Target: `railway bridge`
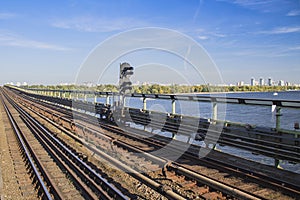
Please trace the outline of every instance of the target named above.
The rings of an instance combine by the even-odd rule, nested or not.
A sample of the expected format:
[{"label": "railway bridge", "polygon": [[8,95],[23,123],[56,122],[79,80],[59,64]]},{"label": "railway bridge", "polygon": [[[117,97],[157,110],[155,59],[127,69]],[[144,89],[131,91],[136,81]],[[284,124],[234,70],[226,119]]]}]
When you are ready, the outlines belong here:
[{"label": "railway bridge", "polygon": [[[6,124],[7,128],[11,126],[22,152],[32,167],[27,167],[35,181],[36,185],[37,195],[45,199],[65,199],[71,195],[86,199],[140,199],[197,199],[295,199],[300,198],[300,174],[280,168],[281,161],[288,162],[292,165],[298,165],[300,161],[299,131],[295,130],[287,130],[281,127],[281,110],[286,109],[300,109],[300,101],[262,99],[232,98],[217,96],[194,95],[126,94],[124,98],[133,99],[141,102],[140,107],[123,104],[119,106],[119,94],[111,92],[83,91],[71,90],[28,89],[11,86],[5,86],[1,91],[1,109],[4,115],[10,123]],[[274,109],[276,116],[274,127],[263,127],[253,124],[228,121],[221,118],[218,109],[227,104],[249,106],[269,107]],[[211,116],[206,118],[177,113],[178,102],[197,103],[204,103],[209,105]],[[274,160],[274,165],[268,165],[219,151],[219,146],[229,147],[241,152],[246,151],[256,155],[262,155]],[[164,101],[170,108],[168,113],[149,109],[150,101]],[[62,189],[57,182],[64,182],[63,177],[70,177],[70,184],[67,189]],[[47,166],[42,162],[50,158],[53,168]],[[200,151],[208,153],[205,157],[198,156]],[[165,150],[166,154],[155,154],[161,150]],[[61,171],[59,175],[50,175],[55,171]],[[27,195],[25,189],[22,194]]]}]

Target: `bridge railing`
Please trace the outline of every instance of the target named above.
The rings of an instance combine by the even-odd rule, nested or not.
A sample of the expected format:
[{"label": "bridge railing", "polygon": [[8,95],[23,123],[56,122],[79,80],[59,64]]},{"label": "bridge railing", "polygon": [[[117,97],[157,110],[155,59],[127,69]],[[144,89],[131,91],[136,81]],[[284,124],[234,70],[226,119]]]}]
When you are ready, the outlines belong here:
[{"label": "bridge railing", "polygon": [[[299,139],[300,132],[296,131],[291,131],[280,129],[281,108],[287,108],[300,109],[300,101],[265,99],[243,98],[235,98],[223,96],[216,96],[219,94],[207,95],[178,95],[172,94],[168,95],[164,94],[132,94],[127,96],[129,98],[137,98],[143,100],[143,108],[136,108],[124,107],[124,110],[128,110],[127,114],[129,114],[128,118],[136,124],[143,125],[144,128],[149,126],[153,129],[162,131],[173,132],[173,139],[179,131],[188,136],[196,131],[198,137],[210,138],[215,138],[214,134],[210,135],[206,135],[208,127],[212,127],[212,130],[220,125],[223,126],[221,135],[217,143],[244,149],[260,154],[275,158],[275,165],[279,166],[280,160],[285,160],[300,163],[299,152],[300,154],[300,137]],[[274,107],[276,112],[276,129],[260,127],[235,122],[221,121],[214,114],[218,104],[235,104],[265,106]],[[65,97],[67,92],[82,95],[98,96],[100,95],[117,99],[118,93],[113,93],[86,91],[70,91],[56,90],[58,91],[37,89],[38,90],[26,90],[15,87],[9,87],[19,92],[21,91],[28,95],[38,99],[47,99],[53,103],[71,107],[70,105],[85,111],[92,112],[97,110],[101,110],[102,106],[107,107],[107,105],[98,102],[94,104],[91,102],[86,102],[87,99],[81,99],[74,101],[74,96]],[[175,113],[175,101],[204,102],[212,104],[212,108],[213,118],[207,120],[199,117],[187,116]],[[147,99],[157,99],[170,101],[172,105],[172,113],[163,113],[147,109]],[[55,92],[59,93],[61,96],[55,96]],[[195,122],[198,123],[198,127],[195,127]]]},{"label": "bridge railing", "polygon": [[[218,93],[206,95],[196,94],[192,94],[188,95],[184,94],[145,94],[133,93],[125,97],[137,98],[141,98],[143,102],[142,110],[147,110],[147,100],[151,99],[166,100],[170,101],[171,110],[171,114],[176,114],[176,102],[180,101],[203,102],[212,103],[212,115],[211,120],[218,121],[218,104],[233,104],[261,106],[267,106],[272,107],[272,110],[274,110],[276,118],[276,130],[278,131],[281,129],[280,124],[281,124],[282,108],[287,108],[300,109],[300,100],[272,99],[245,98],[226,97],[226,94]],[[13,86],[9,86],[9,87],[25,91],[29,93],[33,93],[43,95],[63,98],[76,99],[83,99],[84,101],[88,101],[88,98],[94,98],[94,103],[97,103],[97,97],[106,97],[106,104],[113,104],[119,94],[115,92],[104,92],[89,90],[58,90],[35,88],[21,88]],[[295,123],[295,128],[297,127]]]},{"label": "bridge railing", "polygon": [[[148,99],[155,99],[174,100],[189,101],[210,102],[236,104],[254,105],[269,106],[274,105],[283,107],[296,108],[300,108],[300,100],[289,100],[281,99],[283,100],[278,99],[274,100],[275,99],[269,99],[247,98],[243,98],[227,97],[226,95],[215,93],[217,94],[206,95],[192,94],[188,95],[180,94],[147,94],[133,93],[128,97],[140,97]],[[48,89],[30,88],[24,89],[23,90],[30,92],[47,95],[57,96],[64,97],[60,94],[80,94],[83,96],[85,95],[98,96],[108,96],[119,95],[115,92],[104,92],[89,90],[56,90]],[[71,97],[75,97],[73,96],[71,95]]]}]

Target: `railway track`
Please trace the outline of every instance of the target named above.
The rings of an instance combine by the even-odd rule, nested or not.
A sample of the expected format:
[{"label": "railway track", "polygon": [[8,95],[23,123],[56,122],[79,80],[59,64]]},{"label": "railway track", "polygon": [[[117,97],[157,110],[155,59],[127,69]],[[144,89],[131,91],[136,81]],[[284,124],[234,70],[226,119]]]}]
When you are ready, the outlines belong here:
[{"label": "railway track", "polygon": [[[25,143],[23,139],[22,134],[19,127],[17,125],[15,119],[14,119],[12,114],[9,110],[2,96],[0,98],[8,117],[14,132],[15,132],[18,143],[16,144],[18,145],[25,162],[28,163],[27,167],[31,169],[29,171],[32,175],[36,183],[36,187],[38,191],[40,197],[44,199],[52,199],[51,195],[39,172],[38,173],[38,168],[35,166],[34,161],[35,163],[34,158],[31,154],[30,151],[32,149],[28,149],[28,147]],[[19,164],[19,165],[15,167],[20,169],[23,163],[23,159],[21,159],[18,156],[14,162]],[[28,171],[26,170],[22,170],[23,173]],[[29,181],[27,178],[26,183],[27,185]],[[16,151],[12,154],[17,155]],[[23,180],[18,180],[21,181]]]},{"label": "railway track", "polygon": [[[2,98],[0,94],[0,106],[3,107],[3,125],[6,131],[8,148],[7,148],[10,154],[12,165],[10,170],[12,170],[9,180],[15,182],[12,188],[8,188],[12,193],[5,197],[9,198],[28,199],[40,198],[47,199],[47,195],[49,195],[49,191],[45,188],[40,176],[37,172],[37,168],[33,164],[33,160],[29,153],[28,149],[25,146],[14,121],[13,122],[13,114],[7,115],[8,108],[4,106]],[[1,161],[6,163],[8,159]],[[35,187],[33,187],[33,179],[34,181]],[[2,173],[5,169],[1,169]],[[1,198],[3,197],[1,193]]]},{"label": "railway track", "polygon": [[[199,181],[191,180],[183,175],[177,175],[174,170],[174,166],[172,169],[169,167],[164,169],[163,173],[168,175],[173,174],[173,180],[161,179],[160,174],[154,173],[148,177],[143,176],[139,172],[144,170],[143,167],[147,165],[146,169],[149,170],[149,165],[151,165],[151,170],[154,172],[160,171],[161,173],[161,168],[158,164],[148,160],[146,162],[143,158],[139,158],[127,150],[123,148],[117,147],[110,153],[115,155],[112,157],[111,155],[104,155],[102,152],[108,153],[110,147],[111,141],[104,137],[96,146],[98,148],[92,148],[89,144],[85,144],[90,147],[92,151],[96,152],[106,159],[113,163],[115,165],[132,174],[137,178],[144,181],[151,187],[155,189],[160,191],[169,198],[176,199],[183,199],[187,198],[192,199],[202,196],[203,198],[212,199],[224,199],[229,196],[224,197],[222,193],[209,188],[205,183],[199,184]],[[122,160],[114,158],[115,157],[122,157]],[[99,137],[95,137],[95,141],[100,139]],[[174,184],[175,177],[178,177]],[[138,172],[132,168],[137,168]],[[215,183],[211,183],[212,188]],[[99,147],[102,151],[98,151]],[[176,187],[179,183],[180,187]],[[156,161],[160,159],[157,157]],[[131,163],[128,161],[135,161]],[[122,164],[123,161],[126,165]],[[187,192],[188,189],[191,192]],[[106,149],[102,147],[107,147]],[[176,191],[176,193],[172,191]]]},{"label": "railway track", "polygon": [[[188,169],[192,165],[188,164],[184,166],[174,163],[169,163],[164,172],[160,173],[153,173],[148,175],[153,179],[163,179],[162,184],[167,185],[169,184],[165,181],[171,180],[175,180],[176,184],[181,186],[181,188],[190,188],[182,190],[203,191],[207,192],[200,195],[206,194],[211,197],[214,195],[219,195],[218,198],[227,198],[231,196],[226,193],[226,191],[224,196],[213,189],[210,190],[208,186],[201,187],[201,181],[197,181],[196,176],[198,171],[206,171],[206,174],[202,175],[206,178],[212,175],[218,179],[226,182],[230,185],[237,185],[228,190],[232,192],[238,193],[239,188],[244,188],[239,190],[246,194],[254,194],[254,193],[258,194],[248,198],[266,198],[270,199],[279,198],[285,197],[285,196],[273,190],[268,188],[262,187],[258,184],[256,182],[246,181],[240,178],[237,178],[232,175],[233,174],[245,177],[246,175],[244,172],[243,176],[239,171],[228,173],[230,169],[224,170],[224,166],[220,165],[218,170],[214,169],[212,170],[206,167],[202,166],[197,166],[193,169]],[[85,127],[81,129],[84,130],[84,134],[90,134],[90,138],[94,136],[93,141],[102,140],[102,141],[98,141],[99,146],[106,146],[111,148],[111,143],[112,141],[120,147],[121,147],[119,154],[129,158],[130,161],[136,160],[137,162],[131,165],[136,166],[141,165],[142,161],[135,157],[129,154],[129,148],[132,152],[133,147],[128,148],[128,146],[132,145],[136,146],[136,141],[139,140],[141,143],[141,139],[133,136],[130,136],[131,142],[121,144],[120,140],[124,141],[127,137],[128,140],[128,133],[125,133],[116,129],[114,130],[110,127],[105,127],[116,133],[123,136],[117,140],[112,135],[107,144],[103,143],[103,138],[99,140],[99,138],[104,137],[103,132],[101,137],[99,131],[90,129]],[[153,149],[154,144],[149,144],[150,142],[143,141],[139,146],[144,146],[149,149],[152,146]],[[265,181],[265,183],[273,185],[273,187],[278,188],[280,187],[280,183],[274,183],[274,179],[273,182],[269,182]],[[258,182],[262,181],[262,177],[256,177],[252,175],[252,181],[256,178]],[[288,191],[296,193],[293,195],[298,195],[294,188],[292,188]],[[154,141],[155,145],[157,146],[162,141]],[[135,141],[135,144],[131,144],[133,137]],[[206,160],[206,164],[213,164],[215,163],[210,163]],[[59,117],[60,121],[65,120],[61,117]],[[193,187],[200,187],[200,188],[194,190]],[[152,170],[153,172],[157,172],[159,168],[156,170]],[[176,193],[182,193],[179,189]],[[289,188],[288,187],[280,189],[284,190]],[[107,151],[107,149],[102,149],[103,151]],[[66,116],[64,118],[69,115],[65,112]],[[185,194],[189,197],[188,193]],[[188,173],[189,177],[186,177]],[[232,177],[230,178],[224,178],[226,177]],[[207,183],[203,184],[207,186]],[[213,188],[212,184],[210,188]],[[246,191],[252,191],[250,193]],[[137,149],[134,150],[136,153]],[[121,160],[124,162],[126,160]],[[145,146],[145,142],[147,145]],[[127,145],[127,147],[123,147]],[[141,148],[137,150],[141,150]],[[185,157],[183,160],[187,158]],[[227,193],[231,193],[227,191]]]},{"label": "railway track", "polygon": [[[210,140],[214,141],[218,140],[218,144],[225,145],[242,149],[258,154],[274,158],[274,165],[278,166],[280,162],[279,160],[284,160],[293,163],[299,163],[300,161],[298,157],[300,150],[298,143],[300,142],[296,132],[292,132],[285,130],[276,130],[271,128],[257,127],[255,125],[251,125],[236,123],[211,120],[173,114],[161,113],[148,110],[143,110],[125,107],[122,113],[126,115],[124,120],[124,116],[118,117],[118,110],[112,109],[111,110],[110,105],[106,105],[102,103],[98,103],[86,102],[78,100],[72,100],[65,98],[61,98],[35,94],[25,92],[24,94],[37,99],[68,107],[72,107],[78,110],[84,111],[88,113],[97,113],[99,118],[113,123],[122,121],[127,123],[132,122],[131,124],[143,126],[145,129],[160,130],[168,132],[174,137],[179,134],[189,138],[188,140],[195,138],[201,140]],[[292,102],[279,102],[268,100],[269,103],[278,105],[282,103],[287,106],[294,106],[297,104],[288,104]],[[215,137],[215,134],[217,134],[222,130],[220,137]],[[246,99],[240,99],[242,103],[245,103]],[[209,128],[209,134],[207,134],[207,128]],[[20,90],[14,88],[18,93]],[[117,121],[114,120],[115,117]],[[238,99],[233,100],[237,101]]]},{"label": "railway track", "polygon": [[[77,115],[76,116],[76,118],[87,122],[86,124],[94,124],[97,128],[99,125],[99,121],[95,118],[91,117],[91,116],[81,112],[74,110],[67,109],[63,106],[62,108],[60,105],[54,105],[50,103],[52,102],[46,102],[38,100],[34,98],[30,98],[32,102],[33,101],[34,101],[39,104],[44,104],[44,106],[49,107],[51,108],[51,112],[56,116],[56,120],[60,121],[63,123],[69,124],[72,119],[73,115]],[[133,140],[138,140],[144,143],[152,143],[149,145],[153,146],[157,145],[159,149],[160,148],[170,142],[170,138],[162,137],[158,135],[152,134],[152,135],[156,137],[150,137],[150,140],[148,136],[152,133],[146,133],[145,135],[145,131],[140,131],[135,129],[131,129],[130,128],[128,132],[124,132],[119,128],[102,122],[106,122],[104,121],[100,121],[100,126],[105,129],[107,129],[114,132],[127,137],[131,137],[132,136],[131,132],[137,132],[137,137],[135,136],[132,137]],[[198,146],[191,145],[191,146],[196,148],[193,150],[193,148],[189,149],[190,150],[195,152],[199,151]],[[143,136],[147,137],[146,140],[140,139],[143,138],[138,136]],[[80,126],[80,124],[78,125],[80,128],[84,128],[84,125]],[[279,183],[283,184],[288,185],[288,183],[282,182]],[[211,160],[218,163],[218,160]],[[23,96],[28,98],[25,94]],[[240,169],[238,170],[242,170],[244,169]],[[220,155],[223,156],[224,154]],[[275,179],[272,180],[275,181]],[[62,118],[61,120],[59,119]]]},{"label": "railway track", "polygon": [[[29,116],[27,112],[19,107],[17,104],[12,101],[11,102],[12,104],[17,107],[20,112],[21,113],[25,115],[24,118],[28,118],[31,119],[31,123],[32,127],[29,125],[32,129],[39,129],[43,130],[41,134],[40,132],[38,135],[42,135],[42,134],[50,136],[51,139],[46,142],[47,144],[51,144],[52,140],[54,140],[56,144],[57,143],[62,143],[61,148],[65,150],[61,153],[66,154],[65,157],[70,157],[71,154],[75,154],[71,152],[76,152],[76,150],[63,141],[56,138],[49,133],[48,133],[47,129],[38,124],[36,120]],[[77,161],[81,162],[80,168],[84,168],[83,171],[85,171],[91,178],[91,180],[85,180],[85,183],[89,184],[89,187],[91,187],[91,182],[94,181],[100,186],[94,186],[97,187],[101,187],[105,186],[102,179],[102,181],[97,180],[97,177],[93,177],[91,172],[86,169],[85,166],[86,164],[82,163],[79,159],[71,158],[72,161]],[[155,189],[159,188],[163,188],[163,186],[157,183],[156,183],[143,175],[135,171],[128,168],[134,176],[138,178],[142,177],[142,179],[141,180],[151,187]],[[162,194],[157,198],[160,199],[167,199],[163,197],[165,196],[169,199],[185,199],[171,190],[158,189],[157,192]],[[112,198],[108,198],[102,195],[97,196],[97,199],[125,199],[128,197],[119,197],[115,194],[110,192],[107,188],[103,191],[107,191],[112,194],[108,195]],[[139,199],[138,197],[134,195],[130,195],[131,198],[135,199]],[[69,147],[72,150],[67,150],[63,147],[64,145]],[[92,164],[91,165],[94,169],[98,167]],[[84,197],[87,199],[92,199],[94,198],[88,197]],[[51,149],[55,148],[53,145]],[[149,193],[148,189],[145,191]],[[28,119],[24,119],[25,122]],[[69,161],[67,164],[70,165]],[[141,186],[142,188],[142,185],[138,185]]]},{"label": "railway track", "polygon": [[[37,179],[38,191],[37,193],[44,199],[124,199],[128,198],[105,179],[103,178],[62,143],[59,141],[41,125],[20,107],[11,100],[2,98],[2,102],[16,134],[18,138],[20,145],[24,151],[33,173]],[[21,124],[20,120],[13,117],[12,113],[13,108],[8,109],[8,101],[20,115],[22,120],[31,131],[23,131],[24,127],[17,125]]]}]

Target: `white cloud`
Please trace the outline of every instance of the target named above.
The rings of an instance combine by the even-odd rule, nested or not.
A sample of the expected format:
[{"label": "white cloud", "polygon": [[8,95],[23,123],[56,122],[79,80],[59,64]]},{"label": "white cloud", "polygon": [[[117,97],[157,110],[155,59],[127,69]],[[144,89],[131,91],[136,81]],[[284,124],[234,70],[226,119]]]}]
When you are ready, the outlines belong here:
[{"label": "white cloud", "polygon": [[243,6],[259,6],[269,4],[275,1],[269,0],[234,0],[230,2],[233,2],[231,3],[237,4]]},{"label": "white cloud", "polygon": [[299,54],[300,46],[279,45],[253,45],[255,46],[250,46],[238,49],[238,51],[234,51],[230,53],[235,56],[255,57],[271,57],[269,58],[278,57],[285,57],[292,56],[296,54]]},{"label": "white cloud", "polygon": [[0,14],[0,19],[10,19],[16,17],[16,14],[15,13],[3,12],[1,13]]},{"label": "white cloud", "polygon": [[211,31],[207,31],[204,29],[196,29],[197,34],[200,34],[197,37],[202,40],[205,40],[211,38],[222,38],[226,37],[226,35],[222,33]]},{"label": "white cloud", "polygon": [[295,47],[290,47],[289,50],[292,51],[296,51],[300,50],[300,46],[293,46]]},{"label": "white cloud", "polygon": [[237,5],[244,7],[250,8],[253,9],[262,9],[262,6],[272,5],[271,4],[275,2],[271,0],[218,0],[218,1],[231,3]]},{"label": "white cloud", "polygon": [[24,38],[18,35],[10,33],[4,32],[0,32],[0,46],[9,46],[22,47],[39,49],[52,50],[61,51],[65,51],[70,50],[72,49],[68,48],[57,45],[47,43],[33,40]]},{"label": "white cloud", "polygon": [[286,16],[299,16],[300,14],[300,10],[290,10],[292,11],[288,12]]},{"label": "white cloud", "polygon": [[52,26],[59,28],[68,29],[72,29],[85,32],[105,32],[118,31],[127,29],[131,28],[135,28],[143,26],[150,26],[144,22],[136,19],[128,18],[109,19],[101,18],[94,18],[89,16],[85,16],[83,17],[79,17],[70,19],[62,20],[55,20],[52,24]]},{"label": "white cloud", "polygon": [[263,34],[283,34],[292,33],[296,33],[300,32],[300,26],[297,26],[293,27],[278,27],[271,30],[265,31],[261,31],[258,33]]},{"label": "white cloud", "polygon": [[214,35],[212,36],[223,38],[227,36],[225,34],[217,33],[211,33],[211,35]]},{"label": "white cloud", "polygon": [[197,37],[201,40],[207,40],[209,38],[206,36],[199,36]]},{"label": "white cloud", "polygon": [[289,7],[290,7],[294,5],[293,2],[284,1],[280,0],[217,0],[219,1],[231,3],[248,9],[256,10],[262,12],[276,12],[280,11],[285,10]]}]

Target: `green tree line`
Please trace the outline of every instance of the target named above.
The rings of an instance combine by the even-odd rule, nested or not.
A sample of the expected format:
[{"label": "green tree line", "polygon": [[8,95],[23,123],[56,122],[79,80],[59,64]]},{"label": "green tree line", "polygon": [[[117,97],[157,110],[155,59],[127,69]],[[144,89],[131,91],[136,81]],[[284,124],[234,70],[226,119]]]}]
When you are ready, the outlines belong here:
[{"label": "green tree line", "polygon": [[[149,84],[147,85],[135,85],[131,88],[133,93],[156,94],[161,94],[184,93],[192,93],[215,92],[250,92],[248,91],[255,92],[272,92],[279,91],[296,90],[300,90],[300,86],[221,86],[199,85],[194,85],[190,86],[182,85],[176,85],[178,84],[170,85]],[[37,85],[25,86],[28,88],[44,89],[63,90],[90,90],[95,91],[114,92],[118,92],[118,86],[110,84],[100,85],[90,87],[83,85],[51,85],[47,86],[43,85]]]}]

